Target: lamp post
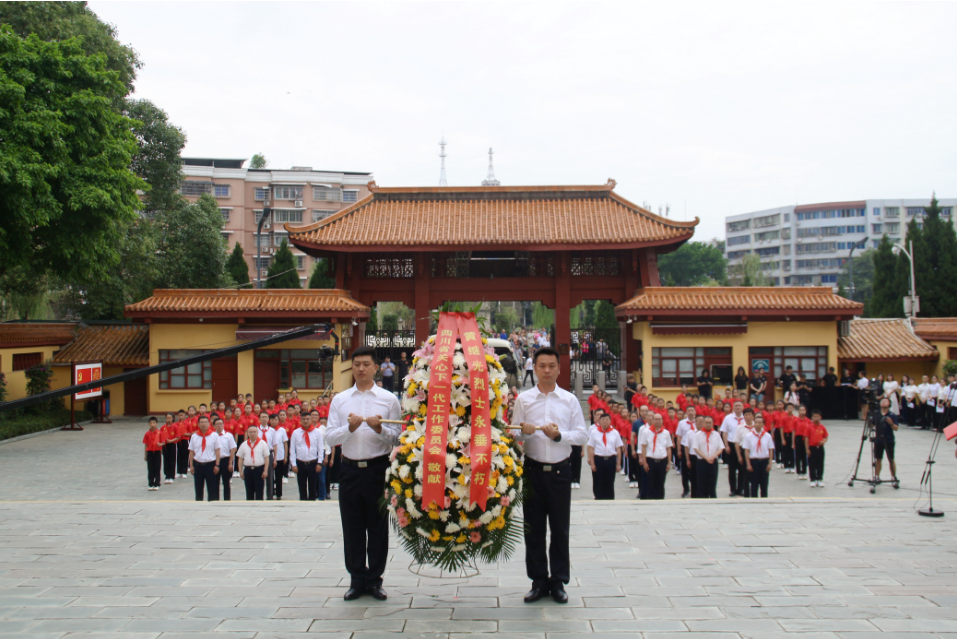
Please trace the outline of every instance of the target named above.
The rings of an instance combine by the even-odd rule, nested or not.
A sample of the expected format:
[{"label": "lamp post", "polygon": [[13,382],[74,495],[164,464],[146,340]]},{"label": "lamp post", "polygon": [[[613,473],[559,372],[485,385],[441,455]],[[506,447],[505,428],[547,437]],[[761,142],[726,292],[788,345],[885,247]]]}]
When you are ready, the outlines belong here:
[{"label": "lamp post", "polygon": [[850,249],[848,261],[849,279],[849,288],[851,292],[851,300],[854,301],[853,267],[852,262],[853,258],[853,254],[856,248],[865,246],[868,239],[866,236],[860,243],[854,243]]},{"label": "lamp post", "polygon": [[910,272],[910,296],[904,300],[904,312],[912,319],[916,316],[920,309],[919,303],[919,299],[916,295],[916,290],[912,240],[908,244],[910,250],[904,247],[902,243],[895,243],[895,247],[902,251],[909,258]]},{"label": "lamp post", "polygon": [[271,214],[270,201],[270,187],[266,185],[263,189],[265,193],[264,202],[264,208],[258,224],[256,236],[257,252],[257,288],[262,289],[261,239],[262,229],[265,222]]}]

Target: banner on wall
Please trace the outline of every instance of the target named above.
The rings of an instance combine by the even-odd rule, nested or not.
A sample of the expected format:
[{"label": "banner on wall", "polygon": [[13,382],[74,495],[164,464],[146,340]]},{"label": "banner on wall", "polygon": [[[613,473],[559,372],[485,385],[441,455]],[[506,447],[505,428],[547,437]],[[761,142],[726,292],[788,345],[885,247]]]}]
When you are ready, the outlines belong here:
[{"label": "banner on wall", "polygon": [[[86,363],[82,364],[74,364],[73,375],[73,384],[76,385],[90,382],[102,379],[102,363]],[[81,401],[96,398],[102,396],[102,386],[97,388],[75,393],[74,400]]]}]

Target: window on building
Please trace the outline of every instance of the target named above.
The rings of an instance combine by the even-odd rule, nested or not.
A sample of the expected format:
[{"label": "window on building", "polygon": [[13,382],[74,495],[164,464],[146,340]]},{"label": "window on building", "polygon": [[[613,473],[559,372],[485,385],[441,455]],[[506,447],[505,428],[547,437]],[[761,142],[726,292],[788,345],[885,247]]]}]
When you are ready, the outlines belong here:
[{"label": "window on building", "polygon": [[753,228],[760,228],[769,226],[773,226],[779,224],[780,220],[780,214],[774,214],[770,215],[757,218],[754,218],[753,223]]},{"label": "window on building", "polygon": [[873,233],[877,233],[879,234],[883,232],[882,227],[883,229],[882,224],[878,223],[874,224],[872,224]]},{"label": "window on building", "polygon": [[337,202],[342,201],[342,194],[340,189],[331,187],[321,186],[313,186],[313,201],[322,201]]},{"label": "window on building", "polygon": [[785,213],[784,216],[784,222],[786,223],[790,222],[791,214],[789,213]]},{"label": "window on building", "polygon": [[884,216],[886,217],[893,218],[900,217],[900,207],[884,207]]},{"label": "window on building", "polygon": [[226,198],[230,197],[230,185],[225,185],[213,184],[213,193],[214,197],[219,198]]},{"label": "window on building", "polygon": [[745,255],[752,252],[749,250],[742,250],[740,251],[732,251],[727,253],[727,258],[730,260],[740,259]]},{"label": "window on building", "polygon": [[[826,374],[827,362],[827,347],[749,347],[750,370],[758,369],[766,374],[769,384],[773,384],[784,372],[786,366],[792,366],[795,373],[802,373],[811,381],[821,378]],[[788,284],[787,277],[784,284]]]},{"label": "window on building", "polygon": [[334,210],[312,210],[312,221],[317,222],[328,217],[332,215],[337,212]]},{"label": "window on building", "polygon": [[790,255],[791,253],[791,245],[787,244],[782,247],[783,251],[782,254],[785,255]]},{"label": "window on building", "polygon": [[281,185],[273,187],[273,198],[277,200],[301,200],[303,196],[303,186],[285,186]]},{"label": "window on building", "polygon": [[881,208],[879,207],[874,207],[872,212],[874,216],[880,216],[881,212]]},{"label": "window on building", "polygon": [[283,388],[310,389],[323,389],[333,381],[332,363],[329,359],[321,362],[317,359],[317,349],[283,349],[281,353],[280,377]]},{"label": "window on building", "polygon": [[957,347],[948,347],[948,360],[957,360]]},{"label": "window on building", "polygon": [[879,240],[872,240],[872,248],[876,249],[879,248],[880,242]]},{"label": "window on building", "polygon": [[785,271],[790,271],[791,269],[792,261],[790,260],[782,260],[781,265],[782,263],[782,269]]},{"label": "window on building", "polygon": [[297,270],[305,270],[305,255],[294,255],[296,262],[297,266]]},{"label": "window on building", "polygon": [[256,187],[254,190],[254,199],[257,201],[262,201],[266,199],[267,190],[266,188]]},{"label": "window on building", "polygon": [[755,242],[767,241],[780,239],[780,230],[775,230],[773,231],[768,231],[760,233],[756,233],[754,236]]},{"label": "window on building", "polygon": [[731,246],[743,244],[750,243],[751,239],[751,235],[741,235],[743,236],[738,236],[727,238],[726,245]]},{"label": "window on building", "polygon": [[775,247],[760,248],[756,249],[755,253],[760,256],[764,257],[774,255],[779,255],[781,247],[779,246],[773,246]]},{"label": "window on building", "polygon": [[838,278],[837,274],[821,274],[821,284],[836,284]]},{"label": "window on building", "polygon": [[952,207],[941,207],[940,210],[940,215],[943,217],[950,217],[952,212]]},{"label": "window on building", "polygon": [[181,194],[185,196],[199,196],[211,193],[213,184],[211,182],[191,181],[183,181],[181,187]]},{"label": "window on building", "polygon": [[272,262],[272,256],[265,256],[261,257],[254,257],[254,264],[257,264],[257,269],[268,269]]},{"label": "window on building", "polygon": [[924,207],[906,207],[906,211],[907,215],[912,217],[915,216],[922,216],[924,213]]},{"label": "window on building", "polygon": [[272,234],[273,240],[273,246],[277,247],[281,246],[283,241],[287,239],[287,233],[283,232],[276,232]]},{"label": "window on building", "polygon": [[220,208],[219,210],[223,217],[224,222],[227,223],[230,221],[231,208]]},{"label": "window on building", "polygon": [[791,238],[791,229],[789,228],[785,228],[781,229],[781,239],[784,240],[790,240]]},{"label": "window on building", "polygon": [[296,223],[301,223],[303,216],[303,210],[291,209],[272,209],[272,218],[275,223],[279,224],[287,222]]},{"label": "window on building", "polygon": [[[212,360],[204,362],[191,364],[186,367],[182,367],[159,373],[160,389],[212,389]],[[201,350],[161,350],[159,352],[159,364],[171,362],[202,353]]]},{"label": "window on building", "polygon": [[342,201],[345,202],[352,203],[357,202],[358,196],[358,190],[342,190]]},{"label": "window on building", "polygon": [[795,275],[792,279],[793,284],[797,286],[808,286],[813,284],[813,275]]},{"label": "window on building", "polygon": [[652,384],[657,387],[679,387],[685,384],[695,387],[697,377],[703,369],[708,369],[716,384],[732,384],[731,348],[717,348],[697,347],[677,348],[652,348]]},{"label": "window on building", "polygon": [[13,367],[13,371],[23,371],[43,363],[43,352],[32,352],[30,353],[26,353],[14,354],[12,363]]},{"label": "window on building", "polygon": [[894,223],[885,223],[885,228],[887,234],[895,235],[900,233],[900,222]]},{"label": "window on building", "polygon": [[750,229],[751,220],[740,220],[742,221],[731,222],[727,223],[727,231],[732,233]]}]

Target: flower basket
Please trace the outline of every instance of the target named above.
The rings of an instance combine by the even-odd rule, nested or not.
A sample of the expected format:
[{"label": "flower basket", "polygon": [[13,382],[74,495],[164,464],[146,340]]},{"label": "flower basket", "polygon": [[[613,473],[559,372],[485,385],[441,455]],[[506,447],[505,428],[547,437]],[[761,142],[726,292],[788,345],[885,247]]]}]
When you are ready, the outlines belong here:
[{"label": "flower basket", "polygon": [[[456,334],[444,351],[437,349],[437,336],[430,337],[420,350],[413,353],[412,368],[405,379],[401,405],[405,424],[386,476],[387,483],[385,503],[402,544],[418,564],[435,566],[446,572],[458,572],[480,560],[487,563],[506,560],[512,555],[522,536],[521,522],[514,519],[515,509],[521,503],[523,482],[519,450],[508,432],[504,409],[505,371],[485,339],[469,341],[476,333],[466,330],[475,323],[459,317],[459,326],[465,328],[461,340]],[[423,494],[437,494],[437,486],[424,487],[425,479],[439,468],[434,462],[426,472],[427,458],[434,461],[437,450],[426,445],[437,432],[436,420],[431,425],[430,403],[443,396],[433,376],[436,361],[449,361],[448,412],[445,420],[444,481],[440,499],[424,503]],[[473,382],[480,360],[486,368],[477,374],[487,374],[487,388],[473,391],[471,385],[481,386],[483,382]],[[474,470],[479,491],[483,493],[482,484],[487,483],[484,507],[475,499]],[[472,451],[489,450],[487,464],[479,457],[473,469]],[[472,316],[467,314],[444,313],[438,329],[441,336],[448,315]],[[489,416],[490,430],[481,429],[481,415]],[[473,440],[473,408],[480,420]],[[490,445],[483,448],[487,431]]]}]

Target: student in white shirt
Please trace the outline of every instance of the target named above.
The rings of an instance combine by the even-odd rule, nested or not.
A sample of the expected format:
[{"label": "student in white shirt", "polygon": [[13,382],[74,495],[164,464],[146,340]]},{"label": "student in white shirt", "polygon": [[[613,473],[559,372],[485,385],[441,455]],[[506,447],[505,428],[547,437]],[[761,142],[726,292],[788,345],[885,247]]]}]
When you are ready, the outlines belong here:
[{"label": "student in white shirt", "polygon": [[303,426],[295,430],[290,441],[290,458],[291,470],[296,474],[301,501],[313,501],[317,499],[319,492],[319,473],[322,467],[324,456],[324,446],[322,434],[316,429],[314,420],[318,420],[318,409],[305,415]]},{"label": "student in white shirt", "polygon": [[331,472],[335,458],[334,452],[328,443],[327,433],[327,420],[319,416],[318,410],[314,410],[312,416],[313,422],[320,424],[317,428],[323,438],[324,454],[321,468],[319,474],[319,484],[317,500],[322,501],[330,498],[329,490],[330,486],[327,475]]},{"label": "student in white shirt", "polygon": [[912,427],[916,425],[917,417],[921,409],[919,397],[919,388],[909,376],[903,375],[901,380],[902,406],[902,414],[907,425]]},{"label": "student in white shirt", "polygon": [[195,496],[195,501],[203,501],[205,487],[208,493],[208,501],[219,501],[219,485],[218,480],[220,452],[220,447],[217,435],[211,431],[208,416],[204,415],[198,418],[198,432],[192,434],[188,447],[188,460],[189,472],[194,476]]},{"label": "student in white shirt", "polygon": [[768,497],[768,483],[769,473],[773,464],[773,453],[774,447],[773,436],[765,429],[764,419],[758,415],[754,420],[754,427],[744,439],[743,444],[744,454],[750,482],[749,497],[758,497],[758,491],[763,499]]},{"label": "student in white shirt", "polygon": [[917,385],[918,390],[919,406],[917,414],[917,425],[924,427],[928,421],[928,416],[934,412],[932,406],[928,405],[931,398],[929,377],[926,375],[922,375],[921,384]]},{"label": "student in white shirt", "polygon": [[599,429],[591,431],[587,444],[587,459],[593,474],[593,492],[596,500],[615,500],[615,475],[621,470],[623,442],[617,430],[612,429],[610,415],[603,413],[599,421]]},{"label": "student in white shirt", "polygon": [[[265,488],[265,500],[273,500],[275,495],[275,478],[277,462],[277,436],[275,432],[275,428],[279,422],[278,411],[272,414],[268,414],[264,410],[261,415],[261,422],[259,428],[260,438],[266,442],[269,448],[269,460],[267,463],[267,476]],[[264,420],[262,414],[267,414]]]},{"label": "student in white shirt", "polygon": [[928,413],[929,417],[925,426],[929,429],[937,427],[943,415],[948,409],[953,407],[953,403],[950,400],[953,393],[949,385],[953,380],[953,376],[948,375],[947,380],[939,380],[945,383],[939,383],[937,376],[933,374],[929,390],[931,397],[928,409]]},{"label": "student in white shirt", "polygon": [[289,438],[287,432],[282,424],[283,410],[275,415],[275,419],[270,418],[270,423],[273,433],[275,471],[272,478],[273,482],[273,493],[276,500],[282,500],[283,483],[285,471],[287,454],[287,450]]},{"label": "student in white shirt", "polygon": [[676,440],[675,445],[678,451],[679,462],[683,465],[681,474],[683,491],[682,498],[686,498],[695,494],[697,489],[694,477],[695,467],[689,453],[694,450],[690,445],[698,429],[696,425],[696,409],[692,406],[688,406],[685,412],[685,419],[679,422],[676,431]]},{"label": "student in white shirt", "polygon": [[251,426],[247,429],[245,442],[239,448],[237,453],[240,476],[245,483],[247,501],[254,500],[263,500],[264,494],[265,481],[268,475],[269,448],[267,442],[260,438],[260,429],[255,426]]},{"label": "student in white shirt", "polygon": [[223,497],[224,501],[231,501],[231,483],[237,446],[232,434],[224,431],[224,424],[221,418],[217,417],[212,421],[219,441],[220,450],[219,469],[219,479],[222,483]]},{"label": "student in white shirt", "polygon": [[750,478],[747,468],[743,445],[746,438],[754,428],[755,416],[753,409],[749,407],[743,411],[744,423],[739,426],[735,429],[733,438],[729,438],[728,447],[732,456],[735,457],[739,470],[739,483],[740,489],[738,493],[739,496],[748,497],[750,488]]},{"label": "student in white shirt", "polygon": [[738,427],[745,423],[742,401],[735,401],[733,405],[733,412],[725,416],[720,426],[720,431],[725,449],[724,459],[726,464],[730,492],[729,497],[743,495],[745,488],[745,479],[742,465],[739,460],[733,445]]},{"label": "student in white shirt", "polygon": [[898,393],[899,386],[898,382],[894,380],[894,375],[890,372],[887,376],[887,380],[883,384],[883,395],[889,399],[891,403],[891,412],[892,412],[899,416],[900,415],[899,392]]},{"label": "student in white shirt", "polygon": [[665,499],[665,479],[668,471],[671,467],[672,447],[672,440],[669,432],[663,428],[663,417],[656,413],[652,419],[652,428],[643,431],[639,440],[640,462],[644,472],[642,477],[640,499]]},{"label": "student in white shirt", "polygon": [[698,459],[697,464],[698,498],[717,498],[716,491],[718,473],[718,458],[724,450],[723,438],[713,430],[713,419],[708,415],[703,422],[703,429],[696,434],[694,445]]}]

